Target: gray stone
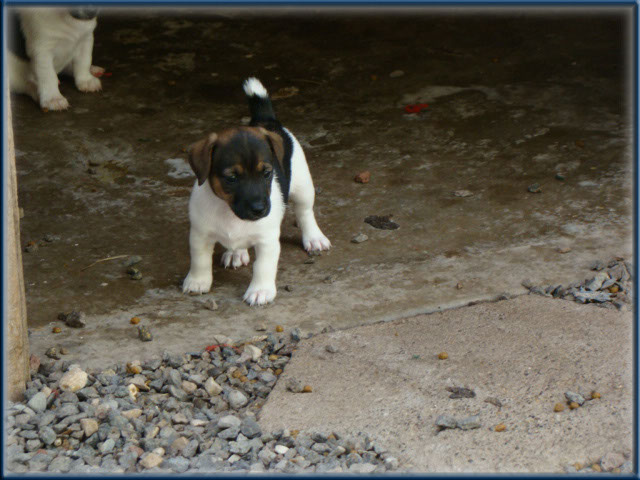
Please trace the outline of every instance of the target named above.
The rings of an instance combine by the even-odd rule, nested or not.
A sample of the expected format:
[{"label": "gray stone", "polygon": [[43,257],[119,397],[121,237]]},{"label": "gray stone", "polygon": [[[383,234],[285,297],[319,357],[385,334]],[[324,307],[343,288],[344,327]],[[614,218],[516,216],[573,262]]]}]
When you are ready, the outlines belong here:
[{"label": "gray stone", "polygon": [[361,463],[359,464],[354,464],[350,465],[348,470],[350,473],[354,473],[363,474],[371,473],[376,469],[376,465],[369,463]]},{"label": "gray stone", "polygon": [[276,376],[272,373],[268,371],[263,371],[258,374],[258,379],[264,383],[268,383],[272,382],[276,380]]},{"label": "gray stone", "polygon": [[235,410],[237,410],[243,407],[248,404],[248,399],[245,394],[237,390],[230,390],[227,395],[227,400],[230,406]]},{"label": "gray stone", "polygon": [[269,466],[269,465],[277,456],[278,455],[267,447],[265,447],[258,453],[258,457],[262,462],[265,466]]},{"label": "gray stone", "polygon": [[108,453],[112,451],[113,450],[115,446],[115,442],[113,439],[109,438],[106,440],[100,445],[99,450],[102,454]]},{"label": "gray stone", "polygon": [[261,436],[262,432],[260,425],[253,419],[248,417],[243,420],[241,425],[240,430],[242,434],[249,438],[253,438]]},{"label": "gray stone", "polygon": [[26,405],[34,411],[39,413],[45,411],[47,404],[47,397],[43,392],[39,392],[33,396]]},{"label": "gray stone", "polygon": [[288,378],[285,385],[287,390],[292,392],[295,393],[301,393],[303,390],[303,386],[300,381],[293,377],[289,377],[291,378]]},{"label": "gray stone", "polygon": [[352,237],[351,242],[357,244],[362,243],[368,240],[369,237],[365,234],[364,233],[360,233]]},{"label": "gray stone", "polygon": [[480,428],[481,426],[478,415],[468,417],[464,418],[458,421],[458,427],[462,430],[468,430]]},{"label": "gray stone", "polygon": [[592,278],[586,285],[586,289],[594,292],[600,289],[605,281],[609,279],[609,275],[605,272],[600,272]]},{"label": "gray stone", "polygon": [[240,427],[242,420],[237,417],[233,415],[227,415],[220,418],[217,424],[219,428],[224,429],[231,427]]},{"label": "gray stone", "polygon": [[45,445],[49,445],[53,444],[57,437],[57,436],[53,429],[47,426],[45,426],[40,429],[39,433],[39,437],[43,442]]},{"label": "gray stone", "polygon": [[52,456],[46,453],[36,453],[28,462],[28,467],[29,471],[45,471],[52,460]]},{"label": "gray stone", "polygon": [[56,417],[61,419],[69,416],[78,414],[79,412],[77,405],[70,403],[66,403],[68,404],[63,404],[63,406],[57,409],[56,412]]},{"label": "gray stone", "polygon": [[182,451],[182,455],[187,458],[192,458],[196,454],[200,444],[199,443],[196,439],[192,439]]},{"label": "gray stone", "polygon": [[330,353],[336,353],[338,352],[338,348],[332,344],[328,344],[327,346],[326,344],[325,350]]},{"label": "gray stone", "polygon": [[442,429],[449,428],[457,428],[458,424],[457,420],[453,417],[449,415],[441,415],[439,416],[438,416],[435,422],[436,426]]},{"label": "gray stone", "polygon": [[600,462],[601,467],[605,471],[610,471],[615,468],[619,468],[625,461],[625,459],[623,455],[619,453],[615,452],[610,452],[603,456]]},{"label": "gray stone", "polygon": [[50,472],[59,472],[66,473],[70,471],[71,465],[71,458],[64,456],[58,456],[53,459],[49,465],[47,470]]},{"label": "gray stone", "polygon": [[222,439],[227,440],[235,439],[238,435],[240,431],[239,427],[231,427],[226,429],[219,432],[218,432],[217,436]]},{"label": "gray stone", "polygon": [[172,385],[170,385],[169,388],[169,393],[179,401],[185,401],[189,398],[188,397],[187,393],[183,390]]},{"label": "gray stone", "polygon": [[26,441],[26,450],[29,451],[34,451],[38,449],[43,445],[41,441],[37,439],[31,439]]},{"label": "gray stone", "polygon": [[585,402],[585,400],[583,396],[577,393],[571,392],[572,391],[568,391],[564,394],[565,396],[569,402],[574,402],[582,406]]},{"label": "gray stone", "polygon": [[166,465],[173,471],[177,473],[183,473],[187,471],[190,463],[189,460],[181,456],[165,460]]},{"label": "gray stone", "polygon": [[301,338],[301,333],[300,329],[296,327],[290,333],[291,340],[295,342],[299,342]]}]

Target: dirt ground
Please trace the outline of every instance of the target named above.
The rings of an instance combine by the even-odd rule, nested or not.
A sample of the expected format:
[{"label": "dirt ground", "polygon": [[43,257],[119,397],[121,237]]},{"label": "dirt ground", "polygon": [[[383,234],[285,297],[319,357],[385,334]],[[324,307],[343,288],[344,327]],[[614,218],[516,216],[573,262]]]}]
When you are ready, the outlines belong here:
[{"label": "dirt ground", "polygon": [[[564,283],[587,278],[592,260],[632,256],[632,143],[630,34],[632,8],[441,9],[435,8],[374,10],[290,9],[207,9],[103,9],[96,32],[94,63],[108,69],[101,94],[80,94],[65,77],[60,88],[72,105],[69,111],[43,113],[28,97],[12,97],[23,245],[49,234],[60,237],[23,256],[32,352],[40,356],[50,346],[67,347],[70,359],[95,367],[167,351],[181,352],[202,349],[216,333],[238,339],[253,336],[260,324],[318,332],[329,324],[338,329],[432,312],[503,294],[523,294],[522,279],[542,284]],[[258,76],[273,95],[276,114],[304,145],[316,187],[316,216],[334,248],[309,265],[291,214],[284,219],[276,301],[266,308],[250,308],[240,301],[252,274],[249,268],[226,272],[219,264],[221,249],[216,250],[213,292],[201,297],[184,296],[179,288],[189,266],[187,204],[192,182],[184,149],[206,133],[241,123],[248,113],[241,85],[248,76]],[[58,312],[86,312],[87,328],[71,330],[56,320]],[[397,230],[377,230],[363,222],[367,215],[390,215],[401,227]],[[142,344],[128,320],[136,314],[153,331],[154,341]],[[141,255],[141,281],[128,278],[122,255]],[[417,114],[405,113],[405,105],[425,102],[429,107]],[[352,180],[363,169],[372,173],[366,186]],[[219,303],[216,312],[204,309],[201,302],[212,297]],[[350,241],[359,232],[370,238],[359,245]],[[62,326],[61,334],[51,334],[52,326]],[[541,193],[527,191],[536,182]],[[455,196],[465,189],[471,196]]]}]

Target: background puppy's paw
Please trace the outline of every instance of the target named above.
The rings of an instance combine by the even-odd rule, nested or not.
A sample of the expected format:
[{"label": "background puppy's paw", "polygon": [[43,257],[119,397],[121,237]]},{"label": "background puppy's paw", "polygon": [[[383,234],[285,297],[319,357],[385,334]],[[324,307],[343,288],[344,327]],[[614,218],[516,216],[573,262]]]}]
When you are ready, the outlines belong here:
[{"label": "background puppy's paw", "polygon": [[222,256],[221,263],[225,268],[233,267],[235,269],[245,265],[249,265],[250,258],[247,249],[241,249],[237,250],[228,250],[224,252]]},{"label": "background puppy's paw", "polygon": [[196,277],[189,273],[185,279],[183,283],[183,293],[206,293],[210,290],[212,283],[213,279],[211,275],[204,277]]},{"label": "background puppy's paw", "polygon": [[90,73],[95,77],[100,77],[105,73],[105,69],[102,67],[91,65],[90,69]]},{"label": "background puppy's paw", "polygon": [[55,111],[59,111],[68,109],[70,105],[67,99],[61,95],[53,97],[46,99],[40,99],[40,105],[43,110]]},{"label": "background puppy's paw", "polygon": [[308,236],[303,235],[303,246],[306,251],[316,251],[329,250],[331,247],[331,243],[325,235],[320,232],[312,236]]},{"label": "background puppy's paw", "polygon": [[81,78],[75,80],[75,83],[78,90],[85,93],[96,92],[102,90],[101,81],[94,76],[89,76]]},{"label": "background puppy's paw", "polygon": [[273,301],[276,296],[276,290],[275,286],[264,287],[258,286],[254,287],[250,285],[243,297],[244,301],[251,306],[258,305],[264,305]]}]

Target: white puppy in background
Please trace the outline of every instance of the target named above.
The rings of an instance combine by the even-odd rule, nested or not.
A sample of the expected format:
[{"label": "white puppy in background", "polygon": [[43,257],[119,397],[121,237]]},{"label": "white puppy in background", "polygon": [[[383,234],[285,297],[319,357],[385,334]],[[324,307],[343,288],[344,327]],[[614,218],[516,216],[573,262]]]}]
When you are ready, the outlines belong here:
[{"label": "white puppy in background", "polygon": [[8,10],[8,42],[9,50],[8,61],[9,83],[12,92],[30,95],[45,110],[66,110],[69,106],[69,101],[60,93],[57,73],[63,72],[74,77],[76,88],[83,92],[95,92],[101,90],[101,81],[95,76],[104,72],[103,68],[92,66],[93,34],[96,24],[97,8],[51,8],[33,7]]}]

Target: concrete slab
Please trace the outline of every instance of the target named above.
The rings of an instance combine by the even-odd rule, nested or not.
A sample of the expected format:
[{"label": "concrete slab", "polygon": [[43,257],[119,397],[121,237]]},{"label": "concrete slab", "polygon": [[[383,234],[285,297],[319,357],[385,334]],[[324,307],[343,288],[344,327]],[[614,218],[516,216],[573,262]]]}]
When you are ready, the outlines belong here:
[{"label": "concrete slab", "polygon": [[[165,349],[175,352],[201,349],[217,333],[238,339],[252,336],[260,323],[317,332],[327,325],[342,328],[429,312],[507,293],[522,294],[521,281],[528,277],[537,284],[562,283],[586,278],[591,261],[618,256],[629,258],[632,250],[632,121],[626,101],[632,64],[626,56],[632,9],[622,7],[599,10],[596,16],[585,9],[505,10],[500,11],[424,9],[360,12],[319,9],[297,13],[292,10],[205,9],[119,10],[105,8],[97,29],[94,60],[114,75],[103,78],[104,92],[96,95],[79,94],[64,77],[61,89],[73,106],[68,112],[43,114],[29,98],[14,97],[13,107],[23,242],[36,241],[51,233],[62,238],[23,256],[32,349],[37,355],[54,345],[68,348],[69,358],[94,366],[123,359],[134,349],[144,358]],[[280,288],[275,305],[252,310],[239,301],[252,276],[249,268],[232,272],[216,267],[212,297],[221,305],[215,313],[201,307],[201,299],[181,295],[179,286],[189,267],[187,201],[193,179],[185,168],[184,148],[207,132],[241,122],[247,111],[240,84],[248,75],[258,75],[273,94],[293,85],[299,94],[274,100],[276,112],[304,144],[315,183],[322,191],[315,206],[319,223],[334,245],[333,250],[309,266],[291,215],[284,220],[278,286],[292,285],[291,293]],[[75,309],[87,313],[87,328],[51,335],[58,313]],[[119,259],[93,264],[100,259],[141,254],[142,281],[130,281]],[[392,214],[400,229],[392,231],[377,230],[362,221],[371,214]],[[128,320],[139,315],[155,335],[154,342],[141,344]],[[409,116],[403,106],[418,101],[430,104],[426,112]],[[367,168],[373,174],[368,185],[353,183],[354,175]],[[362,231],[370,240],[357,246],[349,240]],[[527,186],[539,182],[542,193],[528,193]],[[474,195],[457,198],[452,192],[465,189]],[[571,247],[570,253],[559,254],[557,247]]]},{"label": "concrete slab", "polygon": [[[587,467],[610,451],[631,455],[633,442],[633,414],[632,315],[566,301],[526,295],[514,299],[477,305],[398,321],[328,333],[302,342],[259,416],[264,430],[284,428],[354,434],[365,431],[404,463],[419,472],[564,472],[564,467],[578,462]],[[444,413],[459,418],[478,414],[482,427],[476,430],[445,430],[438,433],[434,421]],[[554,413],[554,404],[565,402],[564,391],[575,391],[588,396],[595,389],[603,396],[577,409]],[[295,394],[285,390],[286,380],[292,376],[314,388],[311,394]],[[468,387],[475,391],[475,398],[450,399],[446,386]],[[504,406],[500,408],[483,400],[496,396]],[[449,359],[439,361],[437,354],[446,350]],[[336,346],[338,353],[327,353],[326,345]],[[501,422],[507,427],[502,433],[493,429]]]}]

